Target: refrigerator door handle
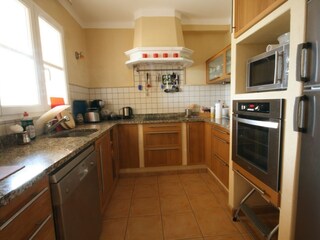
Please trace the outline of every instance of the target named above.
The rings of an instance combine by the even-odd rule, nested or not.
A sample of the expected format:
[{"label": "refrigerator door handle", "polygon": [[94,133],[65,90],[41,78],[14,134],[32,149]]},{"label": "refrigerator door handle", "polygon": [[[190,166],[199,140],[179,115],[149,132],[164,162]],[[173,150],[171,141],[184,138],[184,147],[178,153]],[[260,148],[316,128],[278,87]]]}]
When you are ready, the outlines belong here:
[{"label": "refrigerator door handle", "polygon": [[309,72],[310,66],[310,50],[312,46],[313,45],[309,42],[305,43],[302,43],[298,45],[297,56],[297,64],[296,77],[297,81],[299,81],[306,82],[310,80],[310,74],[309,76],[310,70]]},{"label": "refrigerator door handle", "polygon": [[294,112],[294,121],[293,125],[294,127],[294,131],[301,132],[306,132],[306,126],[307,122],[306,115],[306,108],[308,99],[307,96],[303,95],[305,96],[296,97],[295,101]]}]

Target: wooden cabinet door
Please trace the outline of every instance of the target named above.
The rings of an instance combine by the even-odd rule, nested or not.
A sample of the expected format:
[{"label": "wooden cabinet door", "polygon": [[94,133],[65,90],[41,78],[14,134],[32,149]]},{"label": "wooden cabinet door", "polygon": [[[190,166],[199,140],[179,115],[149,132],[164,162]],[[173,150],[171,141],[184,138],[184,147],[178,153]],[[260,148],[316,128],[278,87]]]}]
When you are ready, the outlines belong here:
[{"label": "wooden cabinet door", "polygon": [[204,155],[205,163],[209,169],[210,168],[211,168],[212,151],[211,146],[211,124],[209,123],[205,123],[204,128]]},{"label": "wooden cabinet door", "polygon": [[282,4],[288,0],[258,0],[260,1],[254,0],[235,0],[234,3],[235,35],[236,39],[239,36],[251,27],[257,23],[263,18],[273,11]]},{"label": "wooden cabinet door", "polygon": [[124,124],[118,126],[118,137],[119,155],[120,169],[131,168],[139,168],[139,150],[138,129],[138,125],[136,124]]},{"label": "wooden cabinet door", "polygon": [[188,165],[200,164],[204,163],[204,123],[202,122],[196,122],[194,123],[187,123],[187,136],[188,160]]},{"label": "wooden cabinet door", "polygon": [[114,126],[111,130],[110,135],[111,149],[112,153],[113,171],[113,175],[114,179],[119,177],[120,162],[119,161],[119,139],[118,130],[118,126]]},{"label": "wooden cabinet door", "polygon": [[108,130],[106,134],[105,134],[96,141],[95,145],[95,149],[97,153],[97,166],[99,182],[100,200],[100,204],[101,212],[103,212],[106,206],[109,197],[113,182],[112,169],[113,168],[111,159],[110,142],[110,133]]}]

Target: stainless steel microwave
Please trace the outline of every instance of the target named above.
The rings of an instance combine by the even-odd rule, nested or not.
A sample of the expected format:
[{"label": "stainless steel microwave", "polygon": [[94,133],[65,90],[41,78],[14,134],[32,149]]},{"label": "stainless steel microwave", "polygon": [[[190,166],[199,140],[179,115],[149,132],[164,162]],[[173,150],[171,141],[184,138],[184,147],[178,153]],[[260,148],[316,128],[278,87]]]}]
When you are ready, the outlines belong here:
[{"label": "stainless steel microwave", "polygon": [[247,68],[246,81],[247,79],[246,90],[248,92],[257,92],[268,91],[283,90],[287,89],[288,82],[289,62],[289,44],[286,44],[269,51],[256,56],[249,59],[247,63]]}]

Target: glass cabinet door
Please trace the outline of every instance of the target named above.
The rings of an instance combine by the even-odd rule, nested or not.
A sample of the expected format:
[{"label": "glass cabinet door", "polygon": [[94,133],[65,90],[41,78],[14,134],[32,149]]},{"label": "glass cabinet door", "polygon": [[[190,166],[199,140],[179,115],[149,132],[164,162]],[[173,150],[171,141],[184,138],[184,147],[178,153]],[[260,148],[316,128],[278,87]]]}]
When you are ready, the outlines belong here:
[{"label": "glass cabinet door", "polygon": [[226,52],[226,74],[231,74],[231,49],[228,49]]},{"label": "glass cabinet door", "polygon": [[223,59],[223,55],[220,55],[220,56],[214,59],[210,62],[209,62],[208,66],[209,76],[209,80],[214,80],[222,76],[223,74],[223,63],[224,63]]}]

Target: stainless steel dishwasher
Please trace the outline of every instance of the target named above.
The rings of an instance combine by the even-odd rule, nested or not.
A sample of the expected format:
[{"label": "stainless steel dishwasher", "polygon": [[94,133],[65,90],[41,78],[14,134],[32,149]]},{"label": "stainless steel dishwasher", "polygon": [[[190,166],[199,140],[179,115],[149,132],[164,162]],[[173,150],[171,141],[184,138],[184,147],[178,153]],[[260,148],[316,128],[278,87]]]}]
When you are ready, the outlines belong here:
[{"label": "stainless steel dishwasher", "polygon": [[92,145],[86,149],[66,164],[56,171],[50,176],[50,181],[53,204],[54,218],[55,222],[56,234],[57,239],[71,240],[92,239],[99,239],[102,223],[102,218],[100,212],[99,198],[98,181],[96,158],[96,154]]}]

